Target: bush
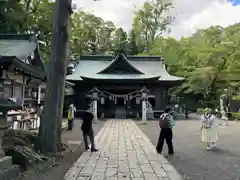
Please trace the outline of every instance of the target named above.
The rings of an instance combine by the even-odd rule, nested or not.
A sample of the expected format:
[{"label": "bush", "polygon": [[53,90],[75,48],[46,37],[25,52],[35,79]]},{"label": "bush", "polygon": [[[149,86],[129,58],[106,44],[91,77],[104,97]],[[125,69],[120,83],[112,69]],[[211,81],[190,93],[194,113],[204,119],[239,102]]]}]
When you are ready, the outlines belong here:
[{"label": "bush", "polygon": [[240,120],[240,112],[232,112],[232,115],[234,119],[239,120]]},{"label": "bush", "polygon": [[232,96],[232,100],[240,100],[240,96]]},{"label": "bush", "polygon": [[206,109],[200,108],[198,109],[197,110],[196,114],[200,115],[204,114],[204,110]]}]

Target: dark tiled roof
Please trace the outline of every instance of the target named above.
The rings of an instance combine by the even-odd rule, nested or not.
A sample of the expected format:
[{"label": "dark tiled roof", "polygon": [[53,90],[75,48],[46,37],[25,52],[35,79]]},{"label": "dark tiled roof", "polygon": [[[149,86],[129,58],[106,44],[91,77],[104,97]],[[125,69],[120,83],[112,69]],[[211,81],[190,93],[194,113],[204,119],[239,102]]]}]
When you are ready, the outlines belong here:
[{"label": "dark tiled roof", "polygon": [[39,57],[34,60],[33,64],[39,68],[43,71],[46,72],[46,68],[43,60],[40,55],[38,41],[36,36],[32,34],[16,35],[18,34],[0,34],[0,56],[7,57],[14,57],[14,56],[20,60],[24,61],[25,59],[33,53],[37,53],[35,54]]},{"label": "dark tiled roof", "polygon": [[158,81],[179,81],[184,79],[185,78],[170,75],[166,70],[165,65],[161,57],[162,56],[127,56],[127,60],[131,66],[137,70],[141,72],[142,73],[136,74],[132,74],[126,73],[128,74],[120,73],[122,74],[116,73],[117,74],[105,72],[107,73],[98,73],[103,71],[107,68],[111,66],[116,59],[113,58],[115,57],[109,56],[100,56],[96,55],[98,56],[80,56],[79,61],[75,68],[75,71],[71,74],[67,76],[66,80],[77,81],[82,80],[81,76],[82,78],[100,79],[147,79],[157,77],[159,77]]}]

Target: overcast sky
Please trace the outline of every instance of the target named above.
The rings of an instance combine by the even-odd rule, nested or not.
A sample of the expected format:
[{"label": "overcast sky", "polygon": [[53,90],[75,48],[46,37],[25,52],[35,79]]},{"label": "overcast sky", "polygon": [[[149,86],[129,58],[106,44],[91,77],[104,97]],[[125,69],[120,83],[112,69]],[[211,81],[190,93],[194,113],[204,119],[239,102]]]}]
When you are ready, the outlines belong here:
[{"label": "overcast sky", "polygon": [[[226,26],[240,22],[240,5],[234,7],[231,3],[227,3],[226,0],[173,0],[174,9],[172,11],[176,18],[176,19],[171,28],[171,33],[168,35],[178,38],[182,36],[188,36],[195,32],[198,29],[206,28],[213,25],[217,25]],[[113,22],[118,27],[122,27],[127,30],[131,28],[133,16],[135,11],[141,7],[146,0],[100,0],[96,2],[92,0],[72,0],[81,9],[92,13],[103,18],[105,20],[109,20]]]}]

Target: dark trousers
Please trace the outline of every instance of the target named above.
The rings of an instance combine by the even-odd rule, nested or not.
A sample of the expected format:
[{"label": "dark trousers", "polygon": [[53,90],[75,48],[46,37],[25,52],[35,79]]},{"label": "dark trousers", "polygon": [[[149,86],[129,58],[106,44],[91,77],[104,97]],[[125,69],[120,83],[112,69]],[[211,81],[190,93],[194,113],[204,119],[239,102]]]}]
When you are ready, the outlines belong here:
[{"label": "dark trousers", "polygon": [[172,140],[173,135],[172,130],[171,128],[162,128],[160,133],[158,143],[156,149],[159,154],[162,153],[163,145],[164,145],[164,141],[165,139],[168,147],[168,152],[169,154],[173,154],[174,152]]},{"label": "dark trousers", "polygon": [[69,121],[68,119],[68,130],[71,131],[73,129],[74,125],[74,119],[70,119]]},{"label": "dark trousers", "polygon": [[88,136],[91,144],[91,149],[95,149],[94,138],[94,134],[93,130],[89,130],[91,131],[83,131],[83,137],[85,148],[86,149],[88,149],[89,148],[88,143]]}]

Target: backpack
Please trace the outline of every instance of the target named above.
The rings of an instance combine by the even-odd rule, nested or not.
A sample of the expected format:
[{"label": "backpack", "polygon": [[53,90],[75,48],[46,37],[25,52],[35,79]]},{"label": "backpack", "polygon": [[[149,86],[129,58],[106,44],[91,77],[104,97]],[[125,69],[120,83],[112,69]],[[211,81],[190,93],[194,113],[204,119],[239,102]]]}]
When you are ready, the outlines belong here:
[{"label": "backpack", "polygon": [[159,124],[160,128],[170,128],[170,127],[167,117],[168,119],[169,114],[164,116],[162,116],[164,117],[160,119]]},{"label": "backpack", "polygon": [[211,118],[212,114],[208,114],[210,115],[204,115],[204,119],[203,124],[202,126],[206,129],[211,128],[212,122],[210,118]]}]

